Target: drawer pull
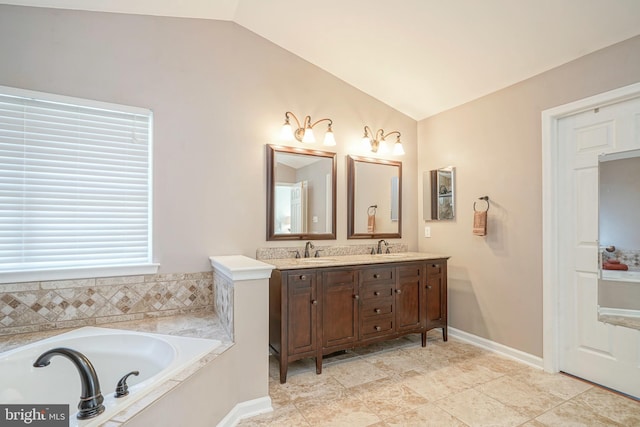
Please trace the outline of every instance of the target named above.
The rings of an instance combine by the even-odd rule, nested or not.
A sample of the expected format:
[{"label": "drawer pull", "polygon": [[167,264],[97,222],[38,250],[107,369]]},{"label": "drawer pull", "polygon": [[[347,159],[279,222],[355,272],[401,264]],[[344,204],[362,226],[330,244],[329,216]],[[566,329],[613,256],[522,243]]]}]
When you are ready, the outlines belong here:
[{"label": "drawer pull", "polygon": [[373,294],[375,296],[379,296],[380,294],[380,292],[378,291],[374,291]]},{"label": "drawer pull", "polygon": [[381,309],[380,308],[376,308],[375,307],[374,312],[378,314],[381,313]]},{"label": "drawer pull", "polygon": [[302,275],[298,278],[300,278],[300,280],[306,280],[306,275]]},{"label": "drawer pull", "polygon": [[312,300],[311,303],[313,305],[317,305],[318,303],[318,301],[316,300]]},{"label": "drawer pull", "polygon": [[437,268],[439,266],[435,264],[432,264],[433,269],[434,268]]},{"label": "drawer pull", "polygon": [[359,298],[359,295],[355,295],[352,297],[356,300],[359,300],[360,296]]},{"label": "drawer pull", "polygon": [[397,294],[401,294],[402,292],[402,290],[400,289],[396,289],[395,292]]},{"label": "drawer pull", "polygon": [[433,286],[429,285],[428,284],[427,289],[432,289],[432,287]]},{"label": "drawer pull", "polygon": [[373,275],[373,278],[377,279],[381,276],[380,275],[376,273],[376,274]]},{"label": "drawer pull", "polygon": [[376,326],[374,327],[376,331],[381,331],[382,328],[380,326]]}]

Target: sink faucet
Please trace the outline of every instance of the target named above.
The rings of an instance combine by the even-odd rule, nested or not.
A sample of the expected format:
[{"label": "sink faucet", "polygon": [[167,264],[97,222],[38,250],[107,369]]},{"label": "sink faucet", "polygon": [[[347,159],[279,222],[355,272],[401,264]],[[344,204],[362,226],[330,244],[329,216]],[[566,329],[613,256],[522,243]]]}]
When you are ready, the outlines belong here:
[{"label": "sink faucet", "polygon": [[99,415],[106,409],[102,403],[104,399],[101,393],[98,377],[93,366],[87,357],[81,353],[72,349],[60,347],[49,350],[41,354],[33,364],[34,367],[47,367],[50,363],[50,359],[55,356],[63,356],[70,360],[76,367],[80,376],[81,384],[81,394],[78,406],[79,411],[77,415],[77,419],[86,419],[95,417]]},{"label": "sink faucet", "polygon": [[377,246],[377,254],[382,254],[382,243],[384,243],[388,248],[388,242],[387,242],[384,240],[379,240]]},{"label": "sink faucet", "polygon": [[310,256],[310,254],[309,249],[313,249],[315,248],[312,242],[310,241],[309,241],[305,243],[304,258],[309,258]]}]

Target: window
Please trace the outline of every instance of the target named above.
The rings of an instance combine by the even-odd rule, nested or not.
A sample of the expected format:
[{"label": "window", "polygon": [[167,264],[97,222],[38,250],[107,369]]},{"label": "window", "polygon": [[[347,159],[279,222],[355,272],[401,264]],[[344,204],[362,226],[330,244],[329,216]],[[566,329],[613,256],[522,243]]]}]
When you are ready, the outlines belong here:
[{"label": "window", "polygon": [[149,110],[9,88],[0,86],[0,282],[90,277],[153,273],[158,269],[152,262],[151,193],[151,142],[152,114]]}]

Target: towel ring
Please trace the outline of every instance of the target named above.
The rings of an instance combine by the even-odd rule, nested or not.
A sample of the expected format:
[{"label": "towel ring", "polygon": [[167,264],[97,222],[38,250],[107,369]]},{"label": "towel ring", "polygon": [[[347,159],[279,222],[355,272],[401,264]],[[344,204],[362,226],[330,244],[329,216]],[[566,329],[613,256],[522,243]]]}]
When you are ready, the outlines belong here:
[{"label": "towel ring", "polygon": [[[485,210],[481,212],[486,212],[488,211],[490,207],[489,196],[483,196],[478,199],[479,200],[483,200],[486,202],[487,206]],[[477,202],[474,202],[473,206],[474,212],[479,212],[476,208],[476,206]]]},{"label": "towel ring", "polygon": [[373,205],[368,207],[368,211],[367,212],[369,216],[375,216],[377,208],[377,205]]}]

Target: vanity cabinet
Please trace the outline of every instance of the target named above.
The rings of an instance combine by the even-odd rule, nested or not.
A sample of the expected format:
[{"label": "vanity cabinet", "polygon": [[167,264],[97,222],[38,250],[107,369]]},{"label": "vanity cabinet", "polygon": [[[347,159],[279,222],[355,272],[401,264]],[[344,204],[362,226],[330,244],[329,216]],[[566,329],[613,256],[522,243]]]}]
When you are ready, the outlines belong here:
[{"label": "vanity cabinet", "polygon": [[289,363],[302,358],[315,357],[317,374],[322,372],[322,357],[335,352],[412,333],[422,333],[422,346],[426,346],[426,332],[434,328],[443,328],[443,339],[447,341],[446,282],[446,258],[425,261],[407,262],[397,262],[339,267],[328,266],[293,270],[273,270],[269,285],[270,291],[269,343],[271,352],[279,359],[281,384],[285,382]]}]

